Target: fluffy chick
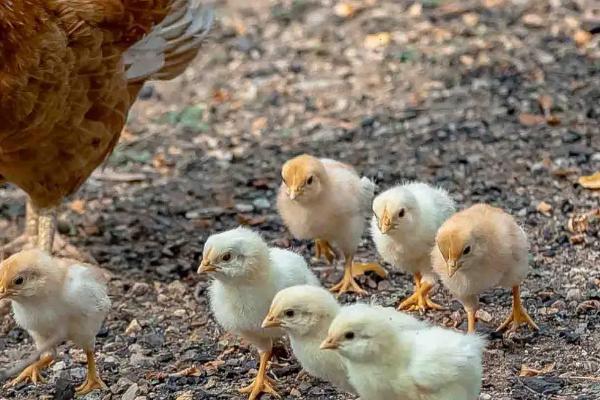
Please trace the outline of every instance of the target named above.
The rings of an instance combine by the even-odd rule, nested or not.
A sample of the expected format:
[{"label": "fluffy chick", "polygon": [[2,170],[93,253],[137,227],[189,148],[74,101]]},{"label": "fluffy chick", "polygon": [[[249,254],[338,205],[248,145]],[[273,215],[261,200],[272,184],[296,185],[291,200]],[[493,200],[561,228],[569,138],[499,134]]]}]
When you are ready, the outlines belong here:
[{"label": "fluffy chick", "polygon": [[[108,276],[105,271],[93,266],[84,264],[74,260],[54,258],[42,250],[35,249],[23,251],[15,254],[0,264],[0,299],[6,298],[11,300],[15,321],[32,336],[38,349],[44,348],[47,343],[70,340],[76,345],[82,347],[86,354],[88,370],[86,381],[77,388],[77,395],[84,395],[95,389],[105,389],[106,385],[102,381],[96,369],[94,352],[95,338],[111,306],[107,291]],[[30,365],[8,385],[12,386],[28,380],[34,383],[42,381],[40,371],[52,363],[56,355],[56,351],[54,347],[50,352],[42,355],[39,360]]]},{"label": "fluffy chick", "polygon": [[480,337],[472,334],[468,335],[437,327],[430,327],[414,330],[406,330],[394,325],[386,314],[377,309],[363,306],[342,308],[328,330],[328,336],[321,346],[323,350],[332,350],[341,356],[347,369],[350,382],[363,400],[476,400],[480,391],[482,372],[482,352],[486,342]]},{"label": "fluffy chick", "polygon": [[261,328],[262,322],[276,293],[284,288],[300,284],[319,285],[318,279],[312,274],[303,258],[298,254],[278,248],[269,248],[259,234],[248,229],[240,227],[235,229],[210,236],[204,245],[203,258],[198,273],[209,273],[214,279],[210,287],[210,305],[215,318],[223,328],[242,337],[259,349],[260,363],[257,377],[249,386],[239,391],[248,394],[250,400],[258,398],[263,392],[279,397],[270,378],[267,377],[267,366],[272,354],[273,341],[283,336],[284,332],[277,328]]},{"label": "fluffy chick", "polygon": [[520,325],[525,323],[535,330],[539,330],[521,303],[520,292],[520,285],[528,273],[528,241],[525,233],[512,216],[498,208],[483,204],[477,204],[454,215],[444,223],[437,233],[435,246],[431,253],[433,267],[445,286],[461,301],[468,315],[468,331],[473,332],[476,328],[476,312],[478,308],[478,295],[486,290],[497,286],[512,288],[513,296],[512,312],[497,330],[503,331],[510,326],[513,331]]},{"label": "fluffy chick", "polygon": [[435,284],[436,280],[431,264],[431,250],[435,243],[436,232],[443,222],[455,212],[455,204],[446,191],[420,182],[399,185],[389,189],[377,196],[373,202],[373,216],[371,222],[371,231],[373,240],[381,257],[388,263],[414,275],[415,293],[400,303],[399,310],[413,310],[442,309],[442,307],[432,301],[429,297],[429,293]]},{"label": "fluffy chick", "polygon": [[304,154],[289,160],[283,165],[282,172],[283,181],[278,194],[277,204],[280,215],[292,234],[299,239],[316,239],[317,257],[323,253],[330,262],[336,253],[332,248],[337,248],[345,258],[344,276],[341,282],[330,289],[339,293],[351,291],[362,294],[366,293],[356,282],[354,278],[367,271],[372,271],[383,277],[387,275],[385,270],[376,264],[354,264],[353,259],[365,227],[366,220],[374,193],[374,184],[366,177],[361,178],[351,166],[334,160],[317,158]]},{"label": "fluffy chick", "polygon": [[[326,290],[319,287],[301,285],[288,288],[281,291],[274,298],[269,313],[263,323],[263,327],[280,327],[285,330],[289,337],[294,354],[304,369],[310,374],[333,384],[342,391],[356,393],[349,382],[346,369],[339,355],[334,352],[322,352],[319,346],[327,336],[328,329],[341,307],[334,297]],[[374,306],[356,305],[358,309],[364,308],[375,309],[383,315],[387,316],[392,323],[399,329],[413,330],[428,327],[426,323],[392,309]]]}]

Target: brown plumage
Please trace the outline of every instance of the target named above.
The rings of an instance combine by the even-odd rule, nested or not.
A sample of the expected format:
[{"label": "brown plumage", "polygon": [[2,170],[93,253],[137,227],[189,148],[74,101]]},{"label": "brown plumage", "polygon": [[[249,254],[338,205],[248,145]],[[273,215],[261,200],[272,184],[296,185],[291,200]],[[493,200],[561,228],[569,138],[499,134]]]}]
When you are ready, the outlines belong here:
[{"label": "brown plumage", "polygon": [[[67,196],[76,191],[89,176],[111,153],[118,140],[128,112],[145,80],[155,77],[169,79],[182,71],[198,52],[201,33],[206,31],[210,22],[201,23],[195,0],[7,0],[0,2],[0,176],[24,190],[29,196],[31,203],[28,218],[29,236],[36,235],[35,220],[39,215],[45,216]],[[50,250],[54,231],[53,216],[47,221],[39,220],[40,237],[37,244]],[[140,46],[135,44],[144,39]]]}]

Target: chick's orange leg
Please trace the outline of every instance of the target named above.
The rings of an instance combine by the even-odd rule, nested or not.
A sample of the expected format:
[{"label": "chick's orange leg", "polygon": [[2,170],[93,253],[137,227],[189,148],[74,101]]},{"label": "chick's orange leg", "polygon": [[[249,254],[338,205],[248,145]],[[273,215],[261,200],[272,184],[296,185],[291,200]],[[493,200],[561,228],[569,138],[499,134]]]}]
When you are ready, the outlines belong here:
[{"label": "chick's orange leg", "polygon": [[433,287],[433,284],[426,282],[422,282],[422,275],[418,272],[414,274],[415,289],[413,294],[400,303],[397,310],[420,311],[425,311],[430,309],[435,310],[442,310],[445,308],[432,301],[429,296],[429,293]]},{"label": "chick's orange leg", "polygon": [[41,374],[41,370],[49,366],[52,362],[54,358],[52,355],[43,355],[40,359],[29,366],[24,370],[13,380],[4,387],[10,387],[15,386],[23,382],[29,381],[34,384],[41,383],[45,382]]},{"label": "chick's orange leg", "polygon": [[86,380],[83,384],[76,388],[76,395],[83,396],[87,394],[96,389],[107,389],[106,384],[102,380],[99,375],[96,368],[95,356],[93,350],[86,350],[87,362],[88,370]]},{"label": "chick's orange leg", "polygon": [[352,257],[347,257],[345,262],[344,273],[342,280],[337,284],[330,288],[330,291],[338,294],[339,297],[342,293],[353,292],[361,295],[365,295],[368,293],[363,289],[361,288],[355,280],[354,277],[355,276],[353,272],[354,266]]},{"label": "chick's orange leg", "polygon": [[320,239],[315,239],[315,257],[318,261],[321,257],[325,258],[328,264],[332,264],[335,259],[336,259],[337,255],[332,247],[328,241]]},{"label": "chick's orange leg", "polygon": [[386,278],[388,274],[386,270],[378,264],[374,263],[353,263],[352,270],[352,276],[357,277],[363,275],[367,272],[373,272],[382,278]]},{"label": "chick's orange leg", "polygon": [[281,397],[274,388],[274,381],[267,376],[268,363],[272,355],[272,351],[270,349],[269,351],[260,353],[260,361],[259,370],[256,378],[250,385],[239,390],[240,393],[249,394],[248,400],[253,400],[258,399],[261,394],[266,393],[280,399]]},{"label": "chick's orange leg", "polygon": [[513,332],[517,330],[520,325],[526,324],[535,331],[539,330],[539,327],[537,325],[529,315],[526,310],[523,306],[521,301],[520,292],[520,287],[515,285],[512,289],[513,299],[512,309],[511,313],[502,324],[498,327],[497,332],[503,331],[510,327],[510,331]]}]

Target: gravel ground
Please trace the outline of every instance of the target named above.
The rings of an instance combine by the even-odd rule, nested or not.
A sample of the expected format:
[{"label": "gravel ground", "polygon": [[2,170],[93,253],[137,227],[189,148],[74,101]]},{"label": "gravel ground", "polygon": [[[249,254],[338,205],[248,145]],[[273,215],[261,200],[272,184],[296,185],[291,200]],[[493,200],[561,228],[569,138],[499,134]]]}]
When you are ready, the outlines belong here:
[{"label": "gravel ground", "polygon": [[[257,366],[253,348],[219,329],[207,309],[206,282],[195,273],[204,240],[212,233],[249,223],[275,245],[292,248],[310,258],[313,245],[291,238],[273,207],[283,161],[302,152],[344,160],[377,182],[380,190],[400,181],[418,179],[445,187],[462,207],[480,201],[498,205],[515,215],[530,237],[532,270],[522,289],[525,305],[542,330],[501,336],[491,333],[510,309],[510,294],[503,289],[483,294],[480,330],[491,337],[484,359],[483,399],[600,399],[600,223],[592,218],[584,232],[575,235],[567,229],[569,218],[592,212],[599,207],[600,192],[581,188],[577,178],[600,170],[600,35],[582,1],[483,0],[479,1],[356,1],[343,8],[332,1],[219,1],[219,21],[203,53],[192,68],[174,82],[147,85],[133,110],[120,145],[103,170],[99,170],[65,206],[60,218],[60,229],[75,245],[90,252],[113,276],[110,292],[115,305],[98,337],[99,366],[110,391],[91,393],[87,399],[242,399],[235,390],[250,380]],[[71,399],[85,372],[83,351],[63,345],[59,359],[47,372],[48,383],[1,390],[0,399]],[[298,374],[301,368],[283,348],[272,369],[284,399],[351,399],[325,383]],[[389,280],[363,279],[371,294],[366,300],[390,306],[411,291],[411,278],[389,267]],[[12,187],[1,188],[0,228],[6,240],[17,235],[23,224],[24,194]],[[7,314],[0,318],[0,364],[21,357],[32,349],[31,341]],[[441,287],[433,297],[449,310],[421,316],[437,324],[464,329],[466,322],[460,305]],[[379,259],[366,233],[357,256],[366,261]],[[326,278],[327,266],[315,260],[311,263],[327,286],[339,278],[342,267]],[[538,371],[526,377],[519,376],[523,365]],[[545,214],[538,210],[541,201],[552,207]]]}]

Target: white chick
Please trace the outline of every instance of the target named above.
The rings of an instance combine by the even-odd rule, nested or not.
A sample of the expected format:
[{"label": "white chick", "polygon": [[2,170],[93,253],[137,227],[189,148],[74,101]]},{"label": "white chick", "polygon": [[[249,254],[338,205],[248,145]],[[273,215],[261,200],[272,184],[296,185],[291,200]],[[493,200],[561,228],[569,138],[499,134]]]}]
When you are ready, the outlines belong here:
[{"label": "white chick", "polygon": [[455,212],[455,204],[446,191],[420,182],[404,184],[391,188],[380,194],[373,201],[373,215],[371,223],[371,231],[373,240],[381,257],[388,263],[406,272],[413,274],[415,283],[414,294],[401,302],[398,308],[402,310],[412,310],[443,309],[429,298],[429,293],[437,281],[431,265],[431,250],[435,243],[436,232],[443,222]]},{"label": "white chick", "polygon": [[342,309],[329,328],[327,339],[320,345],[323,350],[332,350],[341,356],[347,369],[350,382],[363,400],[476,400],[480,392],[482,373],[482,352],[485,345],[484,339],[477,335],[461,333],[437,327],[430,327],[414,330],[406,330],[393,325],[388,316],[372,308],[362,306],[358,307],[350,306]]},{"label": "white chick", "polygon": [[371,270],[382,277],[387,275],[386,271],[377,264],[359,264],[353,262],[354,256],[365,228],[366,220],[374,193],[374,184],[366,177],[361,178],[351,166],[334,160],[326,159],[319,159],[309,155],[301,155],[288,161],[283,165],[282,174],[283,181],[278,194],[277,204],[280,215],[292,234],[299,239],[315,239],[317,256],[322,254],[331,261],[336,253],[334,247],[340,251],[345,258],[343,279],[330,290],[340,293],[352,291],[361,294],[366,293],[353,278]]},{"label": "white chick", "polygon": [[[347,372],[339,355],[334,352],[322,352],[319,346],[327,336],[328,329],[341,307],[333,296],[325,289],[313,286],[301,285],[288,288],[281,291],[274,298],[269,313],[263,323],[263,327],[280,327],[285,330],[289,337],[294,354],[302,366],[309,374],[331,383],[341,390],[347,392],[356,393],[348,380]],[[378,311],[389,318],[399,329],[422,329],[428,326],[426,323],[392,309],[374,306]],[[365,305],[356,307],[371,307]]]},{"label": "white chick", "polygon": [[461,301],[468,315],[468,331],[473,332],[476,328],[476,313],[479,303],[478,298],[480,293],[497,286],[512,288],[513,298],[512,312],[497,330],[502,331],[510,326],[512,331],[516,330],[520,325],[525,323],[535,330],[539,329],[522,305],[520,295],[520,285],[529,271],[528,256],[528,242],[526,234],[511,215],[498,208],[483,204],[477,204],[454,215],[444,223],[437,233],[436,240],[437,245],[431,253],[433,267],[445,286]]},{"label": "white chick", "polygon": [[278,291],[287,287],[303,284],[319,285],[318,279],[314,276],[301,256],[293,252],[276,248],[269,248],[259,234],[242,227],[210,236],[205,243],[202,262],[197,272],[210,274],[214,279],[210,287],[210,301],[211,309],[218,323],[225,329],[242,337],[258,348],[260,359],[258,375],[251,385],[239,391],[248,394],[250,400],[257,399],[263,392],[279,397],[271,380],[267,375],[267,367],[272,354],[273,341],[283,336],[284,332],[277,328],[262,328],[261,323],[268,312],[272,300]]},{"label": "white chick", "polygon": [[[36,249],[18,252],[0,264],[0,299],[7,298],[11,300],[15,321],[31,335],[39,349],[46,348],[49,343],[59,343],[66,340],[70,340],[86,352],[88,371],[86,381],[77,388],[77,395],[84,395],[95,389],[107,389],[97,372],[94,353],[95,338],[111,306],[107,291],[108,276],[106,272],[94,266],[83,264],[74,260],[55,258],[41,250]],[[43,380],[40,371],[48,366],[55,358],[56,348],[52,348],[24,370],[8,386],[12,386],[29,380],[34,384]]]}]

